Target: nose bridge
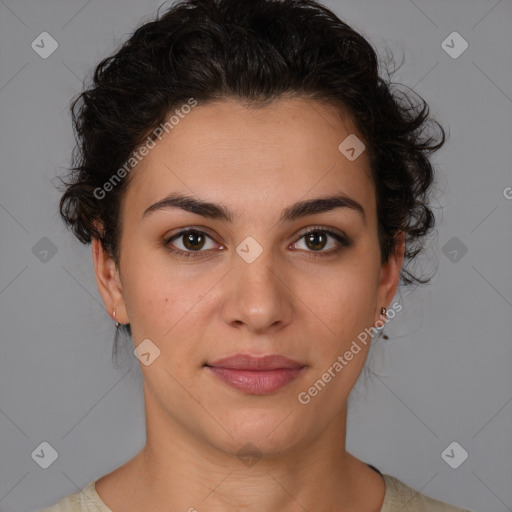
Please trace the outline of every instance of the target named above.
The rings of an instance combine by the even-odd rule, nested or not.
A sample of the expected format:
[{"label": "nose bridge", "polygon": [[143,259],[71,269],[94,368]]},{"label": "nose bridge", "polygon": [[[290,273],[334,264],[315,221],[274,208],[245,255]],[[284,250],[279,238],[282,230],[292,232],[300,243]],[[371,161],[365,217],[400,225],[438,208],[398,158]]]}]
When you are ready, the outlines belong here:
[{"label": "nose bridge", "polygon": [[233,270],[230,274],[230,285],[228,294],[225,298],[224,309],[225,321],[233,325],[245,324],[249,330],[260,331],[279,325],[284,325],[290,321],[293,310],[290,294],[287,288],[283,283],[284,279],[278,276],[283,267],[270,249],[266,249],[252,237],[247,237],[237,246],[233,264]]}]

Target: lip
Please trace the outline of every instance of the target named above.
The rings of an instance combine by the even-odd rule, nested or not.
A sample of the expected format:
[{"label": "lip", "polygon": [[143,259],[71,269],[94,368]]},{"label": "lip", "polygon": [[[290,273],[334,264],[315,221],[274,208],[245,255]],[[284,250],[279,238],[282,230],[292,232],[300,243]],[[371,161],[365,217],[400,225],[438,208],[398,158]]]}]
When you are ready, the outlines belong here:
[{"label": "lip", "polygon": [[214,367],[219,367],[238,370],[259,370],[264,371],[280,369],[295,369],[303,367],[305,365],[284,356],[278,355],[254,356],[247,354],[234,354],[236,355],[226,357],[207,364],[207,366]]},{"label": "lip", "polygon": [[245,354],[237,354],[204,365],[214,375],[232,387],[247,394],[260,395],[271,394],[297,378],[307,366],[286,357],[278,355],[272,355],[257,357]]}]

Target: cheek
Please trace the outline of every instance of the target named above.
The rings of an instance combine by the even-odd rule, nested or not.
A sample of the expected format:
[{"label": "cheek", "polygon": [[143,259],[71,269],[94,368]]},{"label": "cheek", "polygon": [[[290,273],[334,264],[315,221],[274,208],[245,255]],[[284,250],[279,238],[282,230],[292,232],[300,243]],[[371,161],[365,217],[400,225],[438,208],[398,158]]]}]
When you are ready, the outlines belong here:
[{"label": "cheek", "polygon": [[317,293],[317,297],[313,302],[317,304],[318,316],[322,319],[324,324],[331,328],[331,339],[335,334],[335,339],[342,340],[356,336],[359,332],[373,323],[376,294],[376,279],[371,278],[372,269],[360,267],[360,269],[353,269],[345,271],[341,271],[330,279],[325,280],[322,287]]},{"label": "cheek", "polygon": [[141,269],[141,265],[134,258],[132,267],[133,271],[129,275],[129,281],[124,288],[124,294],[135,340],[147,338],[151,339],[160,346],[170,349],[175,349],[180,345],[175,342],[177,338],[190,338],[193,328],[199,324],[201,317],[205,315],[205,308],[209,302],[207,292],[215,283],[216,279],[207,279],[191,276],[186,273],[173,270],[171,266],[155,261]]},{"label": "cheek", "polygon": [[345,397],[358,379],[366,360],[371,342],[371,332],[370,328],[373,324],[375,301],[375,287],[373,283],[357,274],[351,273],[335,281],[330,281],[325,293],[319,295],[320,301],[318,315],[329,328],[322,327],[323,335],[318,335],[312,354],[315,378],[311,380],[321,379],[323,374],[329,371],[337,376],[328,383],[330,391],[324,394],[325,408],[336,408],[339,403],[340,397]]},{"label": "cheek", "polygon": [[141,254],[136,251],[125,250],[128,255],[124,261],[123,295],[130,321],[133,337],[136,344],[139,339],[147,338],[151,339],[160,337],[162,332],[168,330],[170,326],[165,329],[165,325],[169,324],[171,319],[167,318],[172,308],[172,304],[177,302],[172,293],[176,288],[172,280],[163,274],[165,270],[156,262],[150,262]]}]

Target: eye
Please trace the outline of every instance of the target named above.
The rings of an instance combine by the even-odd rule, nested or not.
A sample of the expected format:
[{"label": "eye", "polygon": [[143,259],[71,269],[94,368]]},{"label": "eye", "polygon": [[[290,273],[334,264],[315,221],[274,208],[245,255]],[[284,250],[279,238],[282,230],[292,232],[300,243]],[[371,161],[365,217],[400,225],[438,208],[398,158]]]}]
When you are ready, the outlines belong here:
[{"label": "eye", "polygon": [[[320,254],[314,254],[314,256],[334,254],[351,245],[352,241],[345,235],[320,226],[316,226],[303,233],[299,240],[304,239],[304,247],[298,247],[299,241],[291,245],[295,248],[303,249],[309,252],[318,253]],[[328,246],[329,238],[333,239],[328,250],[323,250]]]},{"label": "eye", "polygon": [[[290,246],[294,249],[299,249],[311,253],[314,257],[331,255],[339,252],[344,248],[351,246],[352,240],[341,232],[334,231],[322,226],[315,226],[302,234],[299,240],[304,239],[304,246],[299,248],[299,241]],[[164,241],[163,246],[170,252],[186,258],[193,257],[199,257],[209,249],[215,249],[215,245],[222,251],[225,247],[216,243],[211,236],[201,230],[189,228],[176,234]],[[324,250],[327,246],[329,250]],[[208,248],[208,242],[211,244]],[[328,240],[331,239],[330,245]]]},{"label": "eye", "polygon": [[[194,229],[188,229],[175,234],[164,242],[164,245],[170,252],[178,254],[185,257],[195,257],[201,255],[197,253],[206,252],[201,249],[213,249],[217,245],[209,235],[202,231]],[[212,244],[210,247],[205,247],[209,239]],[[223,246],[219,246],[220,250],[224,248]]]}]

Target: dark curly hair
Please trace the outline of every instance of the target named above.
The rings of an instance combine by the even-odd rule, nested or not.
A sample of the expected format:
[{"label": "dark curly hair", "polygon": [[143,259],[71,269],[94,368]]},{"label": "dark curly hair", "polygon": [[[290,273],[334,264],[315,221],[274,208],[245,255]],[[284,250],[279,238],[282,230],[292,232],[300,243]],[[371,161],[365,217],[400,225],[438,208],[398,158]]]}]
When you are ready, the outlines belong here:
[{"label": "dark curly hair", "polygon": [[[99,198],[97,193],[129,159],[144,140],[156,139],[153,130],[164,122],[174,110],[193,98],[200,104],[217,100],[235,99],[249,106],[263,106],[282,97],[300,97],[319,101],[349,111],[367,149],[377,198],[378,231],[382,262],[386,262],[396,246],[398,232],[405,232],[406,247],[401,276],[401,284],[426,284],[431,278],[417,277],[406,268],[424,247],[426,236],[434,226],[434,215],[430,207],[434,174],[429,155],[445,142],[445,131],[429,114],[429,107],[422,98],[409,89],[405,90],[379,74],[379,58],[370,43],[327,8],[312,0],[184,0],[174,4],[161,16],[159,10],[154,20],[141,25],[115,54],[101,61],[94,72],[93,84],[72,101],[71,110],[77,145],[73,152],[73,163],[60,201],[60,215],[84,245],[97,237],[119,267],[119,246],[121,230],[120,203],[130,180],[130,173],[109,191],[107,199]],[[120,329],[131,336],[128,323]]]}]

